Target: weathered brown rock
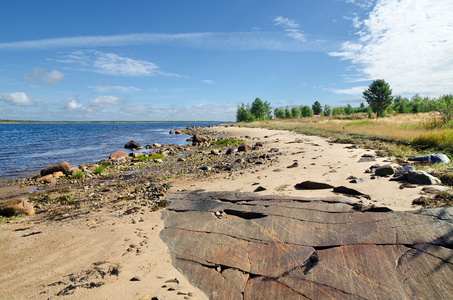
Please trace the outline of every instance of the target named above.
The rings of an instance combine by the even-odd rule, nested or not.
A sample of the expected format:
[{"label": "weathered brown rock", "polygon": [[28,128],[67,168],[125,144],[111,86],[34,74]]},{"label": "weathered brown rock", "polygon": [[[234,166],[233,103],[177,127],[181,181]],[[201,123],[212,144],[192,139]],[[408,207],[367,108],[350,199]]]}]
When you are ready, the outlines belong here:
[{"label": "weathered brown rock", "polygon": [[25,200],[18,198],[14,198],[4,202],[0,202],[0,215],[8,217],[13,216],[19,213],[22,213],[28,215],[33,215],[34,213],[34,209],[32,205],[28,202]]},{"label": "weathered brown rock", "polygon": [[116,159],[124,157],[127,157],[128,155],[125,151],[119,150],[120,151],[116,151],[110,154],[109,159]]},{"label": "weathered brown rock", "polygon": [[71,172],[71,168],[68,162],[62,162],[45,168],[41,170],[41,176],[44,176],[49,174],[53,174],[54,172],[58,172],[60,171],[67,175],[69,175]]},{"label": "weathered brown rock", "polygon": [[199,134],[195,134],[192,138],[192,142],[194,145],[203,143],[209,141],[209,138],[205,136]]},{"label": "weathered brown rock", "polygon": [[171,205],[162,213],[165,225],[160,237],[166,242],[172,256],[174,265],[186,275],[192,283],[200,288],[212,299],[410,299],[415,296],[425,299],[452,299],[453,287],[450,283],[453,275],[453,208],[400,212],[365,209],[359,212],[351,199],[340,197],[312,199],[277,196],[262,196],[250,193],[216,192],[193,192],[168,195]]},{"label": "weathered brown rock", "polygon": [[[58,172],[54,172],[53,175],[53,177],[58,178],[64,176],[63,172],[59,171]],[[70,171],[71,173],[71,170]]]},{"label": "weathered brown rock", "polygon": [[43,176],[37,179],[37,182],[46,182],[51,178],[53,177],[53,174],[50,174]]},{"label": "weathered brown rock", "polygon": [[143,153],[135,152],[131,153],[130,152],[129,156],[135,158],[141,156],[143,156]]}]

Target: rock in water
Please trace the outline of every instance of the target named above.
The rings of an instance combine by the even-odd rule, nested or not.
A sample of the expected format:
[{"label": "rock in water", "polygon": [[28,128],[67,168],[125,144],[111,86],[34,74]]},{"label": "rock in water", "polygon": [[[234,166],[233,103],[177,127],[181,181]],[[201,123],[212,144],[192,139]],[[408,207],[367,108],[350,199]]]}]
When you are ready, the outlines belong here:
[{"label": "rock in water", "polygon": [[32,205],[28,202],[25,200],[18,198],[14,198],[0,203],[0,214],[1,216],[10,217],[15,215],[19,213],[22,213],[28,215],[33,215],[34,213],[34,209]]},{"label": "rock in water", "polygon": [[124,148],[129,149],[143,149],[143,147],[137,142],[133,140],[129,141],[129,142],[125,144]]},{"label": "rock in water", "polygon": [[56,164],[45,168],[41,170],[41,176],[45,176],[46,175],[55,173],[60,171],[67,175],[69,175],[71,172],[71,168],[68,162],[61,162]]},{"label": "rock in water", "polygon": [[[355,211],[353,204],[341,202],[344,197],[320,198],[316,199],[275,196],[263,196],[249,193],[231,192],[194,192],[167,195],[170,205],[162,213],[165,225],[160,235],[168,247],[174,265],[187,276],[190,282],[203,290],[210,299],[411,299],[415,297],[422,299],[453,299],[453,286],[451,280],[453,273],[453,234],[453,208],[412,211]],[[222,210],[222,219],[214,214]]]}]

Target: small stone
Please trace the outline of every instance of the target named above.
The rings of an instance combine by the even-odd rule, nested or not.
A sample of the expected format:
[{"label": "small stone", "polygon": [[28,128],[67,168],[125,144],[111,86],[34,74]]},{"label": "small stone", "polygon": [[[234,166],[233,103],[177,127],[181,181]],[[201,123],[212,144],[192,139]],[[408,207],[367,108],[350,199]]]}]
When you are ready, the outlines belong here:
[{"label": "small stone", "polygon": [[167,290],[169,291],[173,291],[182,290],[183,288],[182,286],[176,285],[171,287]]},{"label": "small stone", "polygon": [[135,276],[131,278],[130,281],[141,281],[141,278],[139,276]]},{"label": "small stone", "polygon": [[260,186],[258,187],[253,191],[255,192],[259,192],[267,190],[265,187]]},{"label": "small stone", "polygon": [[167,283],[174,283],[179,284],[179,280],[176,278],[172,279],[170,279],[164,282]]},{"label": "small stone", "polygon": [[189,297],[193,297],[196,295],[192,292],[189,292],[188,295]]}]

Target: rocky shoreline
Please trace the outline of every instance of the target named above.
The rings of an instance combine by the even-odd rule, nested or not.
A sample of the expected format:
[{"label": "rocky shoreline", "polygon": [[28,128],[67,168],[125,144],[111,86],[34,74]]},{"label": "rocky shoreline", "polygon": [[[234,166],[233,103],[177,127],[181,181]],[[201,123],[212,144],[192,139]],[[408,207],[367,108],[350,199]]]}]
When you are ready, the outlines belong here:
[{"label": "rocky shoreline", "polygon": [[62,162],[42,170],[40,175],[36,175],[30,178],[12,179],[0,181],[0,196],[4,202],[10,199],[25,199],[34,206],[36,215],[53,220],[72,218],[103,207],[109,204],[124,207],[124,213],[129,214],[135,211],[139,211],[138,207],[147,207],[151,210],[156,210],[166,205],[163,199],[170,188],[172,180],[186,176],[188,180],[195,180],[222,172],[244,169],[258,162],[263,162],[268,159],[269,155],[258,158],[256,151],[248,152],[240,147],[238,151],[244,151],[240,159],[226,152],[232,147],[212,144],[219,140],[219,134],[215,132],[210,132],[208,127],[189,127],[183,130],[176,130],[178,134],[194,135],[187,145],[147,145],[146,149],[154,149],[150,152],[142,153],[139,148],[128,156],[124,151],[116,151],[107,159],[94,164],[83,165],[78,168],[71,168],[67,162]]}]

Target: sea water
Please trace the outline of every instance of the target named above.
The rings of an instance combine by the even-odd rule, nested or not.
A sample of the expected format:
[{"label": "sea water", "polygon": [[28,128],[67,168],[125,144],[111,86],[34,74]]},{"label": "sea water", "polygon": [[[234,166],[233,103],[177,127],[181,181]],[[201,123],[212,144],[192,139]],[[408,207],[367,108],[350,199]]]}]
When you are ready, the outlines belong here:
[{"label": "sea water", "polygon": [[72,167],[83,164],[94,163],[108,158],[111,153],[118,150],[130,151],[124,149],[124,145],[131,140],[137,141],[144,147],[149,144],[157,143],[162,144],[186,144],[189,136],[185,135],[168,134],[173,129],[183,129],[188,126],[203,126],[216,125],[221,123],[194,122],[190,123],[186,122],[150,123],[133,123],[42,123],[0,124],[0,179],[32,176],[38,173],[41,169],[59,162],[68,161]]}]

